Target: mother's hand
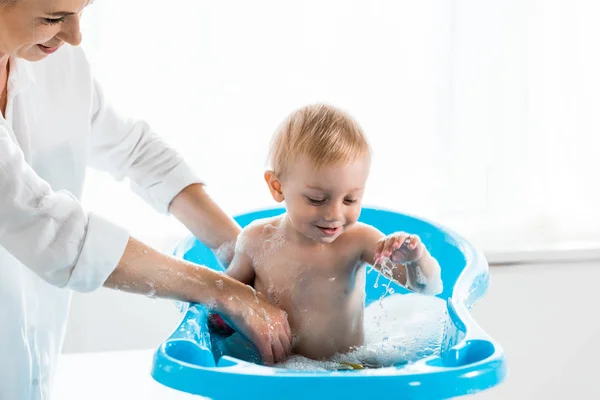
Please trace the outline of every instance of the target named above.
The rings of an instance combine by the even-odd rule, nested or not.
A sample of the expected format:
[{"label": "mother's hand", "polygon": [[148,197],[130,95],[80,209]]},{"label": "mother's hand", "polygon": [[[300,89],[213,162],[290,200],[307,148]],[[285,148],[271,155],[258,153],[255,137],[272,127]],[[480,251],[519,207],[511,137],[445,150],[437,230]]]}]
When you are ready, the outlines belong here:
[{"label": "mother's hand", "polygon": [[[282,361],[291,354],[292,338],[291,330],[287,318],[287,313],[270,303],[265,296],[246,285],[231,279],[231,289],[230,294],[222,305],[222,311],[233,325],[257,347],[264,363],[268,365]],[[231,295],[232,291],[237,294]]]}]

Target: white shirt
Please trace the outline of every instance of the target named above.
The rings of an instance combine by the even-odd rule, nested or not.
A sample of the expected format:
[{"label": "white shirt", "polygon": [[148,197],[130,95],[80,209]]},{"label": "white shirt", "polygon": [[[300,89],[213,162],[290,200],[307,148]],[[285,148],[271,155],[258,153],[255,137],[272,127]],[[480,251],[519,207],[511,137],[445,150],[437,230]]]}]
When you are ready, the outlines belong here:
[{"label": "white shirt", "polygon": [[81,49],[64,45],[57,53],[40,62],[32,63],[19,59],[12,59],[8,84],[8,103],[5,118],[0,117],[0,399],[48,399],[52,370],[61,351],[70,300],[70,289],[85,292],[99,288],[113,271],[122,255],[129,236],[126,230],[94,214],[85,212],[79,202],[88,165],[110,172],[117,179],[130,178],[134,190],[159,211],[166,213],[171,200],[186,186],[200,181],[178,154],[155,135],[145,123],[122,118],[105,101]]}]

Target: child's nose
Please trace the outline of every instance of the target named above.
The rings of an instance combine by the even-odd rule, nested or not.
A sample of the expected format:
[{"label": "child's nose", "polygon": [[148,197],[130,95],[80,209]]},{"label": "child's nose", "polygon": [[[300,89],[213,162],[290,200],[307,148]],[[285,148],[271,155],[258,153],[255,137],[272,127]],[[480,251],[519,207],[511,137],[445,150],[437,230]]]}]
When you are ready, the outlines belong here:
[{"label": "child's nose", "polygon": [[326,208],[325,217],[324,215],[325,220],[330,221],[338,221],[342,219],[343,218],[341,205],[337,204],[331,204]]}]

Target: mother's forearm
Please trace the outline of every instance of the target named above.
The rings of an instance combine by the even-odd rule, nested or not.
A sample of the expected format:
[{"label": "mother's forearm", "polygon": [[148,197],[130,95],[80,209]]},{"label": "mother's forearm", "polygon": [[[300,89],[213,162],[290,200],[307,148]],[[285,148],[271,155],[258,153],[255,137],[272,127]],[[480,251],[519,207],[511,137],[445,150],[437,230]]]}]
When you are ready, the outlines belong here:
[{"label": "mother's forearm", "polygon": [[228,215],[210,198],[203,185],[199,184],[192,184],[181,191],[172,201],[169,207],[169,212],[185,225],[198,239],[214,251],[224,264],[228,265],[233,255],[235,241],[241,230],[240,226]]},{"label": "mother's forearm", "polygon": [[231,286],[236,286],[237,282],[223,274],[219,273],[208,268],[204,268],[180,259],[163,254],[139,241],[130,237],[124,253],[117,267],[104,283],[105,287],[132,293],[143,294],[150,296],[204,304],[217,311],[223,311],[224,305],[228,302],[223,297],[228,293],[227,289]]}]

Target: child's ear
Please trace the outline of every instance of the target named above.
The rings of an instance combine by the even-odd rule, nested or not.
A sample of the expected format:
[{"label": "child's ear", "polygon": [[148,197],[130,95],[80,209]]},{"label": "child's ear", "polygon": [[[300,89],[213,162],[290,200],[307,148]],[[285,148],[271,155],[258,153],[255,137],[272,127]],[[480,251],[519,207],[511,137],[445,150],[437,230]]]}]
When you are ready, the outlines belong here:
[{"label": "child's ear", "polygon": [[268,186],[274,200],[280,203],[280,202],[284,201],[284,197],[283,193],[281,189],[281,183],[278,179],[276,175],[273,170],[269,170],[264,173],[264,178]]}]

